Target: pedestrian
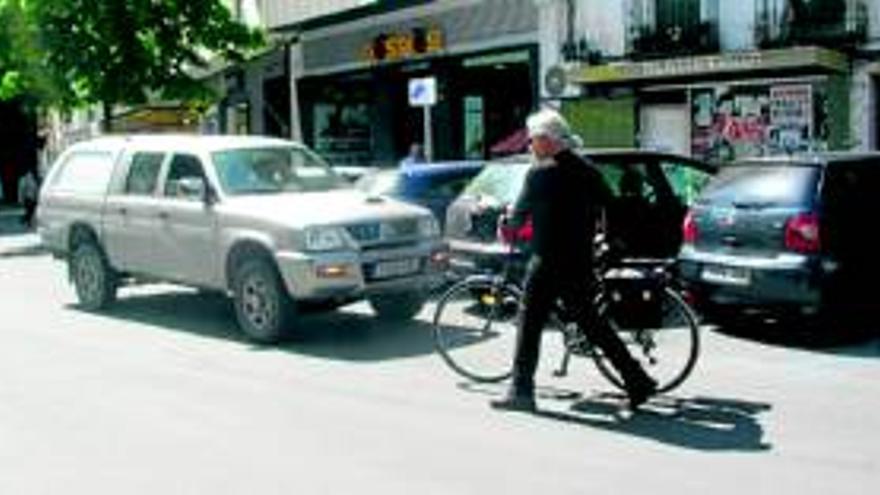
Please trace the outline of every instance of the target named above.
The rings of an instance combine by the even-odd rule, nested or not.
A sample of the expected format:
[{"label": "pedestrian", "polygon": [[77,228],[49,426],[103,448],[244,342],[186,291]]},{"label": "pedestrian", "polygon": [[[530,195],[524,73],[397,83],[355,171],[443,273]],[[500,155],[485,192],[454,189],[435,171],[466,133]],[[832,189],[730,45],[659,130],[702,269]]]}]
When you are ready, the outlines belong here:
[{"label": "pedestrian", "polygon": [[504,398],[490,402],[494,409],[529,411],[535,410],[534,379],[540,352],[541,334],[556,300],[560,298],[590,340],[610,361],[624,380],[630,407],[634,409],[656,392],[657,384],[632,357],[627,348],[613,329],[600,323],[592,303],[593,255],[596,226],[606,205],[612,196],[598,169],[572,151],[580,142],[561,115],[554,110],[544,109],[528,117],[526,122],[533,161],[522,192],[514,205],[509,227],[515,228],[531,218],[533,229],[532,243],[523,296],[523,312],[519,321],[518,334],[513,366],[513,381]]},{"label": "pedestrian", "polygon": [[18,186],[18,192],[19,200],[24,208],[21,222],[29,228],[33,226],[33,218],[37,206],[39,187],[34,171],[29,170],[20,178]]},{"label": "pedestrian", "polygon": [[427,160],[422,145],[419,143],[413,143],[410,147],[409,153],[405,158],[401,160],[400,165],[401,169],[405,169],[412,165],[416,164],[425,163]]}]

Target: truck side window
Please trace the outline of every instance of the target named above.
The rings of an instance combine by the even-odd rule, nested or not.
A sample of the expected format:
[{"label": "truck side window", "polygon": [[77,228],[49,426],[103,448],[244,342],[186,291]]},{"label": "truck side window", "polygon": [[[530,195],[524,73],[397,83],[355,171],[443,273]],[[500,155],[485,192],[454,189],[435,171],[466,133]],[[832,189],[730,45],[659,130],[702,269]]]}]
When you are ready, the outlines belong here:
[{"label": "truck side window", "polygon": [[134,153],[125,186],[125,193],[133,195],[152,195],[155,190],[160,170],[164,157],[163,153]]},{"label": "truck side window", "polygon": [[176,154],[172,158],[164,189],[164,196],[185,198],[185,195],[180,191],[179,184],[182,179],[196,179],[204,181],[205,177],[201,162],[197,157],[190,155]]}]

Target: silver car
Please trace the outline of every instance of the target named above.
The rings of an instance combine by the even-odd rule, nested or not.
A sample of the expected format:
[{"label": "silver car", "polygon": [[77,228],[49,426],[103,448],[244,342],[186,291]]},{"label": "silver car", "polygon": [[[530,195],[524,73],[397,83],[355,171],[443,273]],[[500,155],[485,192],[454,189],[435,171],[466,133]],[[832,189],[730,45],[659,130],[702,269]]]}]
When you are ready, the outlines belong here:
[{"label": "silver car", "polygon": [[295,325],[297,310],[309,306],[332,307],[367,298],[380,317],[395,319],[411,318],[421,309],[428,289],[441,280],[447,256],[437,223],[428,210],[382,197],[373,197],[350,188],[322,159],[302,145],[281,139],[235,136],[160,136],[104,137],[72,146],[54,163],[39,197],[38,230],[46,247],[69,262],[70,274],[82,306],[93,311],[114,301],[118,288],[132,282],[165,281],[231,294],[240,327],[253,341],[275,342]]}]

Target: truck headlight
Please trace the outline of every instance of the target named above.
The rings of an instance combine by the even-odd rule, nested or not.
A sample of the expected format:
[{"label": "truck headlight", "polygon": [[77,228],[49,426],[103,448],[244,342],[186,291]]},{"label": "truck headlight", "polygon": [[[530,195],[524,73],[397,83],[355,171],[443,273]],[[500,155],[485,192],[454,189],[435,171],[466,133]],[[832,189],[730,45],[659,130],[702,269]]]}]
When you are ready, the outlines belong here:
[{"label": "truck headlight", "polygon": [[432,216],[428,217],[424,217],[419,219],[418,224],[419,232],[422,237],[429,237],[431,238],[440,236],[440,229],[438,221]]},{"label": "truck headlight", "polygon": [[308,251],[329,251],[344,248],[346,245],[345,235],[341,228],[335,227],[313,227],[307,229],[305,233],[305,246]]}]

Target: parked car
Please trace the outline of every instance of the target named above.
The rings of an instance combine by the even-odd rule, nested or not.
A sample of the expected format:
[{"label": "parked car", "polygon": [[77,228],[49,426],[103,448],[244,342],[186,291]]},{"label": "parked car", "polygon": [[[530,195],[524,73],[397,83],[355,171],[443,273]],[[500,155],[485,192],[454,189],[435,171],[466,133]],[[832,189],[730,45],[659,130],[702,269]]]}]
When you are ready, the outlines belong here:
[{"label": "parked car", "polygon": [[385,195],[428,208],[435,216],[443,227],[448,206],[483,167],[486,162],[478,161],[461,161],[459,162],[441,162],[410,165],[404,168],[397,167],[392,169],[377,169],[366,174],[355,183],[355,187],[371,195]]},{"label": "parked car", "polygon": [[710,319],[720,320],[745,310],[758,310],[778,315],[820,315],[840,308],[877,305],[875,287],[880,276],[880,259],[870,238],[880,193],[880,154],[829,153],[814,155],[750,160],[725,167],[703,193],[687,216],[684,226],[684,244],[679,255],[681,275],[690,287],[702,312]]},{"label": "parked car", "polygon": [[[645,150],[630,149],[626,150],[586,150],[579,152],[594,163],[602,174],[616,199],[606,212],[608,235],[623,257],[675,258],[681,243],[681,225],[688,207],[716,170],[712,165],[680,155]],[[520,155],[488,163],[448,208],[445,234],[450,244],[452,269],[460,273],[498,270],[510,249],[507,239],[499,239],[497,225],[499,216],[514,202],[523,186],[531,161],[528,155]],[[528,235],[528,227],[523,232]]]},{"label": "parked car", "polygon": [[38,212],[38,229],[45,247],[68,261],[70,276],[82,306],[93,311],[114,302],[119,286],[135,281],[165,281],[231,294],[240,327],[249,338],[261,342],[274,342],[295,324],[296,310],[307,305],[332,306],[366,298],[381,318],[402,319],[414,316],[422,306],[429,288],[442,281],[445,270],[445,244],[441,241],[438,223],[426,209],[385,198],[373,198],[348,186],[323,160],[302,145],[285,140],[243,136],[165,136],[105,137],[73,145],[55,162],[42,190]]}]

